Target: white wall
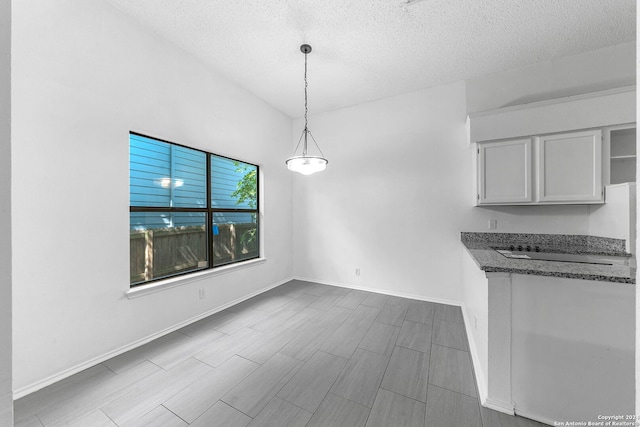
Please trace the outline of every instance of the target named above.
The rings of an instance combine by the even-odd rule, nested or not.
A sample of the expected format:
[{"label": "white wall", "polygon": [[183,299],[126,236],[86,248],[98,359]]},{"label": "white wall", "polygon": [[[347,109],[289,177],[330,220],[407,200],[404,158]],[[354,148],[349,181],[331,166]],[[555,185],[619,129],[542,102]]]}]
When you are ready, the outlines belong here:
[{"label": "white wall", "polygon": [[0,229],[0,426],[13,426],[12,372],[12,351],[11,286],[12,282],[11,271],[11,137],[11,1],[0,2],[0,216],[3,220],[3,225]]},{"label": "white wall", "polygon": [[[466,231],[489,232],[489,231],[506,232],[563,234],[589,234],[589,207],[585,205],[566,205],[564,206],[505,206],[475,207],[467,221],[468,225]],[[488,230],[489,219],[497,219],[497,230]]]},{"label": "white wall", "polygon": [[[13,2],[13,139],[12,143],[13,227],[14,392],[20,395],[115,351],[229,302],[290,278],[292,270],[291,209],[292,180],[283,163],[290,151],[291,120],[257,98],[222,79],[203,64],[140,26],[103,0],[36,0],[27,2]],[[129,287],[129,230],[128,132],[132,130],[259,164],[264,172],[265,253],[268,259],[265,263],[132,300],[124,297]],[[207,298],[198,300],[198,288],[205,288]]]},{"label": "white wall", "polygon": [[606,204],[590,206],[589,229],[589,235],[602,236],[621,239],[625,239],[627,252],[635,255],[635,246],[636,232],[635,228],[636,214],[636,183],[624,183],[604,187]]},{"label": "white wall", "polygon": [[467,82],[467,112],[470,113],[537,101],[593,92],[636,84],[636,42],[630,42],[570,56],[563,57],[517,69],[482,76]]},{"label": "white wall", "polygon": [[[636,315],[636,324],[635,371],[635,381],[636,385],[635,390],[635,414],[640,416],[640,292],[636,291],[635,301],[636,303],[636,307],[635,311]],[[638,228],[638,218],[637,213],[640,212],[640,198],[636,196],[636,217],[635,221],[636,231],[635,235],[636,239],[635,248],[640,247],[640,233],[637,232]],[[636,46],[636,77],[638,74],[638,69],[640,66],[640,58],[637,54],[638,50]],[[638,132],[636,132],[636,153],[640,153],[640,139],[638,139]],[[640,171],[640,156],[636,156],[636,171]],[[640,122],[640,112],[636,108],[636,123]],[[640,21],[636,20],[636,26],[637,30],[640,29]],[[636,284],[638,283],[637,276],[637,269],[636,272]]]},{"label": "white wall", "polygon": [[480,399],[482,403],[486,404],[488,380],[488,335],[489,315],[488,310],[489,296],[488,280],[484,271],[480,269],[468,251],[464,250],[461,258],[463,279],[463,299],[464,307],[463,312],[470,349]]},{"label": "white wall", "polygon": [[[294,263],[296,276],[327,282],[349,284],[370,289],[451,301],[460,301],[459,227],[468,203],[466,188],[471,175],[466,166],[464,83],[457,83],[364,104],[310,117],[309,127],[329,161],[327,171],[310,177],[296,176],[294,182]],[[297,140],[304,123],[298,120],[294,123],[293,139]],[[354,276],[355,268],[361,268],[361,277]]]},{"label": "white wall", "polygon": [[[567,206],[474,208],[473,150],[467,146],[465,129],[466,111],[464,82],[458,82],[309,117],[309,127],[329,161],[328,170],[318,175],[295,177],[294,187],[295,273],[298,277],[435,300],[460,302],[462,298],[460,259],[460,231],[486,231],[489,218],[498,219],[498,231],[584,234],[588,229],[588,206]],[[297,143],[304,122],[295,120],[292,139]],[[360,268],[361,276],[355,276],[355,268]]]}]

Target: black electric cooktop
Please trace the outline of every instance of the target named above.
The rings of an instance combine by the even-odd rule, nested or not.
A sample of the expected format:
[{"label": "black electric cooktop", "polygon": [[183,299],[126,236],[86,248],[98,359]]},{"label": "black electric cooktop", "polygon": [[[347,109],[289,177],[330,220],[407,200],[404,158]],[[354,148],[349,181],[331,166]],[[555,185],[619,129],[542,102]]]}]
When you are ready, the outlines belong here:
[{"label": "black electric cooktop", "polygon": [[590,264],[613,265],[614,263],[609,260],[603,259],[593,255],[570,254],[564,253],[554,253],[530,251],[516,251],[501,249],[494,249],[499,253],[507,258],[527,260],[538,260],[562,262],[568,262]]}]

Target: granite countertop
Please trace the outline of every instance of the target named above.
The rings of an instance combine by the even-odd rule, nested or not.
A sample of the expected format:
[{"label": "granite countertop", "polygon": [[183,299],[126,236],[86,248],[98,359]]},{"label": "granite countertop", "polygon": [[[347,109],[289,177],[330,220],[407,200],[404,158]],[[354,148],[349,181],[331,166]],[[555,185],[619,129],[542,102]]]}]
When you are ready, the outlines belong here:
[{"label": "granite countertop", "polygon": [[[635,284],[635,260],[625,249],[625,240],[591,236],[544,234],[502,233],[483,233],[463,232],[460,237],[462,242],[480,269],[486,272],[499,272],[592,280]],[[605,265],[523,259],[510,259],[500,254],[493,248],[508,248],[511,244],[539,246],[541,252],[568,253],[590,255],[596,255],[602,258],[609,258],[615,261],[613,265]]]}]

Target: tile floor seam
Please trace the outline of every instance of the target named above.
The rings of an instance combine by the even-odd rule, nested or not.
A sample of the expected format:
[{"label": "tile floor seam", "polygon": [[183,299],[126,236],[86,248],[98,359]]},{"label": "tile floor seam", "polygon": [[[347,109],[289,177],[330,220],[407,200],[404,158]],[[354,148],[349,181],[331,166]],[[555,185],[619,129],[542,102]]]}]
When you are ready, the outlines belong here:
[{"label": "tile floor seam", "polygon": [[[367,408],[371,411],[371,407],[356,401],[347,397],[345,397],[341,395],[334,392],[329,391],[328,393],[330,393],[342,399],[343,399],[347,400],[351,402]],[[378,390],[380,387],[381,386],[378,386]],[[377,393],[376,391],[376,395],[377,397]]]},{"label": "tile floor seam", "polygon": [[[248,414],[241,410],[237,408],[231,404],[223,400],[223,399],[224,396],[217,401],[215,402],[221,402],[226,405],[230,407],[248,417],[252,419],[252,420],[256,417],[252,417]],[[202,413],[206,413],[206,411]],[[215,403],[214,404],[215,406]],[[266,405],[265,406],[266,408]],[[202,417],[202,414],[201,415]]]},{"label": "tile floor seam", "polygon": [[[161,402],[159,405],[155,406],[144,413],[137,417],[137,421],[145,417],[155,410],[160,406],[164,407],[164,406]],[[102,407],[99,407],[98,410],[105,414],[113,423],[119,426],[120,425],[105,412],[102,409]],[[169,409],[165,407],[165,409],[167,409],[168,410]],[[170,412],[174,413],[171,411],[170,411]]]},{"label": "tile floor seam", "polygon": [[[239,409],[232,404],[224,400],[223,400],[225,396],[223,396],[214,403],[221,402],[239,412],[245,415],[253,420],[256,417],[251,417],[251,416],[240,409]],[[199,416],[202,416],[206,411],[205,412]]]},{"label": "tile floor seam", "polygon": [[476,400],[479,402],[479,398],[462,393],[458,391],[452,390],[448,388],[444,387],[440,385],[434,384],[429,382],[428,385],[445,390],[449,391],[450,392]]},{"label": "tile floor seam", "polygon": [[46,427],[46,426],[42,420],[40,418],[37,413],[34,413],[33,415],[38,421],[41,425]]},{"label": "tile floor seam", "polygon": [[461,349],[454,347],[449,346],[438,343],[434,343],[432,340],[432,345],[435,345],[441,347],[455,350],[467,353],[471,354],[470,353],[470,351]]},{"label": "tile floor seam", "polygon": [[110,368],[106,365],[103,363],[101,363],[99,364],[103,366],[115,375],[118,375],[118,373],[117,373]]},{"label": "tile floor seam", "polygon": [[[310,412],[313,416],[317,410],[317,408],[312,412],[307,409],[300,406],[293,402],[292,402],[286,398],[279,396],[278,393],[282,390],[281,388],[275,396],[264,406],[266,407],[272,400],[277,398],[282,400],[298,408],[307,412]],[[326,396],[326,393],[325,395],[321,402],[323,401]],[[262,412],[262,411],[263,410],[259,411]]]},{"label": "tile floor seam", "polygon": [[381,387],[378,387],[375,398],[374,397],[373,402],[371,408],[369,408],[369,413],[367,414],[367,418],[365,421],[364,427],[366,427],[369,421],[373,408],[373,407],[375,404],[375,400],[377,399],[379,391]]},{"label": "tile floor seam", "polygon": [[[370,416],[371,416],[373,406],[375,403],[375,398],[377,398],[378,391],[377,393],[376,391],[376,395],[374,399],[374,403],[373,403],[371,408],[365,405],[361,405],[368,409],[368,411],[366,419],[365,419],[363,427],[366,427],[369,421]],[[352,400],[348,399],[346,399],[350,401]],[[358,402],[354,402],[354,403],[358,403],[359,404]],[[379,389],[378,390],[379,392]]]},{"label": "tile floor seam", "polygon": [[[452,390],[437,384],[430,382],[430,377],[429,380],[428,384],[444,389],[460,394],[464,395],[468,397],[474,398],[479,400],[479,394],[476,395],[478,396],[472,396],[465,393],[462,393],[458,391]],[[457,349],[439,345],[438,344],[434,344],[436,346],[440,347],[447,348],[461,352],[462,352],[469,353],[462,350]],[[474,388],[478,393],[477,389],[477,385],[474,377],[473,379],[474,384]],[[471,366],[472,374],[474,374],[474,370],[473,366]],[[430,361],[431,363],[431,358]]]},{"label": "tile floor seam", "polygon": [[391,390],[381,385],[381,386],[378,388],[386,391],[411,400],[418,403],[425,404],[426,406],[426,401],[424,401],[424,402],[409,396],[407,396],[404,394],[397,391]]},{"label": "tile floor seam", "polygon": [[[185,422],[188,426],[190,424],[189,422],[176,413],[166,406],[164,405],[164,401],[163,403],[158,406],[161,406],[165,408],[165,409],[173,414],[178,418]],[[212,405],[206,409],[203,413],[207,411]],[[165,401],[165,402],[170,399],[170,398],[166,400]],[[201,413],[200,415],[202,415]]]},{"label": "tile floor seam", "polygon": [[[316,408],[312,414],[314,414],[320,406],[322,402],[330,392],[330,391],[346,367],[347,363],[348,363],[349,359],[345,359],[339,356],[334,355],[330,353],[317,349],[310,358],[309,360],[314,357],[316,353],[320,352],[348,361],[343,368],[333,381],[325,394]],[[292,381],[295,375],[295,373],[283,386],[274,396],[273,398],[278,397],[299,408],[309,412],[307,409],[301,407],[293,402],[290,401],[285,398],[277,396],[291,380]],[[300,371],[304,366],[303,364],[296,372]],[[331,393],[337,396],[335,393]]]},{"label": "tile floor seam", "polygon": [[[391,359],[393,352],[393,348],[392,350],[392,354],[387,357],[387,360],[384,371],[380,377],[380,381],[378,385],[378,390],[376,393],[376,398],[383,381],[388,369]],[[374,404],[375,404],[375,397],[373,400],[372,407],[369,409],[372,409]],[[378,353],[372,352],[370,352],[376,354]],[[395,349],[396,345],[394,345]],[[366,351],[368,350],[364,350],[362,351]]]},{"label": "tile floor seam", "polygon": [[[409,350],[415,351],[426,354],[428,353],[425,351],[424,351],[410,347],[405,346],[400,344],[395,344],[394,347],[398,347]],[[430,343],[430,347],[431,349],[431,345]],[[429,348],[429,352],[430,354],[430,350]]]}]

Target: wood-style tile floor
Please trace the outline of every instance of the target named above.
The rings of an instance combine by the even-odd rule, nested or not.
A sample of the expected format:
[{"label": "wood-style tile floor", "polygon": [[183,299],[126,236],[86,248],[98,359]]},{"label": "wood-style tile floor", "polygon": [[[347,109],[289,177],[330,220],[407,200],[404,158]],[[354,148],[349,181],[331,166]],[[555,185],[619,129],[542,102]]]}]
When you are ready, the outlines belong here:
[{"label": "wood-style tile floor", "polygon": [[14,402],[16,426],[138,427],[142,426],[307,427],[473,427],[542,426],[537,422],[488,410],[479,405],[467,340],[460,309],[456,307],[298,281],[293,281],[281,286],[84,371]]}]

